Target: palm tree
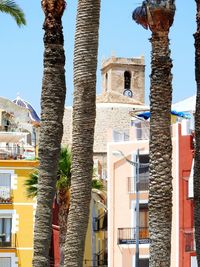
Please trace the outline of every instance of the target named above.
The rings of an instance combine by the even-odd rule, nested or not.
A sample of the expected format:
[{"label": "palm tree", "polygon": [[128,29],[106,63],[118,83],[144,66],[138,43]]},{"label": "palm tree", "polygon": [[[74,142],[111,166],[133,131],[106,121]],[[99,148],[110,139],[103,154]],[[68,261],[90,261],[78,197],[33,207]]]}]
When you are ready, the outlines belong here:
[{"label": "palm tree", "polygon": [[68,222],[65,249],[65,262],[64,266],[79,267],[83,265],[83,259],[85,239],[88,224],[89,214],[89,209],[91,197],[91,183],[93,171],[93,152],[94,130],[96,111],[96,105],[95,101],[96,97],[96,75],[97,65],[98,39],[100,8],[100,0],[79,0],[76,21],[75,47],[74,50],[74,91],[73,114],[72,148],[72,170],[71,193],[71,201]]},{"label": "palm tree", "polygon": [[194,217],[195,231],[196,251],[198,266],[200,266],[200,0],[196,0],[197,10],[196,18],[197,26],[197,30],[195,34],[194,33],[195,41],[195,73],[197,88],[196,106],[195,121],[195,139],[196,143],[195,148],[195,153],[194,174]]},{"label": "palm tree", "polygon": [[136,9],[133,13],[133,19],[145,28],[149,28],[152,32],[151,42],[152,46],[151,61],[151,85],[150,92],[151,102],[150,110],[151,114],[150,127],[150,171],[149,194],[149,227],[151,244],[150,245],[150,267],[170,267],[171,239],[172,204],[172,176],[171,172],[172,166],[172,150],[170,128],[171,121],[170,116],[172,96],[172,73],[171,75],[172,62],[170,58],[169,41],[168,34],[173,22],[175,11],[174,1],[170,0],[150,0],[145,2],[144,1],[142,6]]},{"label": "palm tree", "polygon": [[18,26],[25,25],[26,25],[25,15],[24,14],[22,10],[14,1],[10,0],[0,0],[0,12],[6,13],[11,15],[14,19],[16,22]]},{"label": "palm tree", "polygon": [[[71,173],[71,151],[66,147],[62,147],[60,153],[60,157],[58,165],[57,184],[56,182],[57,194],[56,194],[59,207],[58,218],[60,230],[59,231],[59,237],[60,257],[60,266],[63,266],[64,260],[64,255],[63,257],[65,239],[67,227],[67,220],[70,202],[70,195]],[[37,197],[38,189],[38,179],[39,175],[38,170],[37,168],[33,173],[31,173],[29,177],[25,182],[27,197],[30,198]]]},{"label": "palm tree", "polygon": [[63,119],[65,96],[66,92],[65,75],[65,55],[63,46],[64,42],[62,27],[62,16],[66,5],[65,0],[42,0],[41,4],[45,15],[45,19],[43,27],[45,32],[44,37],[44,69],[42,86],[41,105],[41,128],[39,144],[39,158],[40,162],[39,169],[38,193],[34,232],[34,244],[33,267],[44,267],[49,266],[49,250],[51,238],[52,226],[52,205],[55,193],[58,164],[61,140],[63,132],[63,127],[62,123]]},{"label": "palm tree", "polygon": [[[67,228],[67,221],[70,203],[70,196],[71,174],[71,166],[72,162],[71,157],[71,151],[66,147],[62,147],[60,153],[60,157],[58,165],[58,170],[56,187],[57,189],[57,194],[56,194],[59,207],[58,217],[59,225],[59,237],[60,259],[60,266],[63,266],[64,262],[64,249],[65,239]],[[27,196],[28,198],[32,198],[37,197],[38,187],[38,178],[39,174],[37,168],[35,171],[31,173],[28,179],[26,179],[25,184]],[[103,191],[103,186],[102,182],[94,177],[92,180],[92,189],[97,189]]]}]

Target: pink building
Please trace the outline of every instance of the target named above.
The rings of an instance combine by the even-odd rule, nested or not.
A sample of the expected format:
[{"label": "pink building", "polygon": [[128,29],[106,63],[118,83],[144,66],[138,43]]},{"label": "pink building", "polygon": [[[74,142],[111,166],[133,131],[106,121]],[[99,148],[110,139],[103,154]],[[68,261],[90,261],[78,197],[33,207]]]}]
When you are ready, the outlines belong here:
[{"label": "pink building", "polygon": [[[130,164],[127,159],[135,162],[137,159],[137,151],[139,148],[139,161],[143,164],[139,171],[139,251],[139,267],[145,267],[149,266],[149,242],[148,219],[148,178],[149,174],[147,165],[149,156],[148,140],[147,129],[149,128],[142,123],[138,123],[141,128],[133,127],[132,134],[132,141],[124,142],[113,142],[108,144],[108,238],[108,267],[135,267],[136,233],[136,167]],[[181,123],[176,123],[172,125],[173,163],[173,203],[171,265],[173,267],[196,267],[196,259],[191,257],[195,256],[194,249],[191,244],[190,248],[185,246],[188,242],[186,233],[190,233],[190,243],[193,242],[193,230],[192,207],[192,201],[188,197],[189,180],[192,164],[192,138],[187,131],[184,121]],[[126,156],[126,160],[120,153],[120,150]],[[184,172],[188,178],[184,180]]]}]

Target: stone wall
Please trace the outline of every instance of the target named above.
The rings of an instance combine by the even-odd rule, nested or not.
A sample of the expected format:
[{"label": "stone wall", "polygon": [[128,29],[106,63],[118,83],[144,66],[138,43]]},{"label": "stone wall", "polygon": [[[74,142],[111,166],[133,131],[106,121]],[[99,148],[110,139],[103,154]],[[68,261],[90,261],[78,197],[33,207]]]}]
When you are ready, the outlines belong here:
[{"label": "stone wall", "polygon": [[[128,112],[134,109],[134,105],[125,104],[107,103],[97,103],[96,122],[95,126],[94,147],[94,153],[106,153],[107,149],[107,142],[114,141],[114,132],[115,134],[115,141],[125,138],[130,134],[131,124],[131,118]],[[68,107],[65,111],[63,123],[64,123],[64,132],[62,141],[63,145],[67,145],[71,146],[72,138],[72,108]]]}]

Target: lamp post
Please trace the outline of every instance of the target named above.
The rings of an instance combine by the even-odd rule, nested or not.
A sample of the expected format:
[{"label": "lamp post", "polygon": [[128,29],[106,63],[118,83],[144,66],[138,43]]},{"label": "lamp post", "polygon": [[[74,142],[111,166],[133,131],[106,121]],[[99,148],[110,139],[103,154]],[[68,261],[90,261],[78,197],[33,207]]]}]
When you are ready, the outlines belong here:
[{"label": "lamp post", "polygon": [[136,245],[135,262],[135,267],[139,267],[139,223],[140,225],[139,216],[139,170],[140,166],[139,157],[139,148],[137,151],[136,172]]},{"label": "lamp post", "polygon": [[37,145],[36,142],[36,130],[34,126],[33,128],[33,133],[32,131],[33,134],[32,141],[34,145],[34,148],[35,152],[34,150],[35,154],[35,160],[36,158],[37,153],[36,150]]},{"label": "lamp post", "polygon": [[130,164],[136,167],[136,230],[135,234],[136,244],[135,261],[135,267],[139,267],[139,226],[140,222],[139,217],[139,180],[139,168],[143,166],[143,165],[147,166],[145,165],[147,164],[140,164],[139,159],[139,149],[137,149],[137,157],[136,162],[130,160],[125,156],[123,152],[119,150],[112,154],[121,154],[126,161]]}]

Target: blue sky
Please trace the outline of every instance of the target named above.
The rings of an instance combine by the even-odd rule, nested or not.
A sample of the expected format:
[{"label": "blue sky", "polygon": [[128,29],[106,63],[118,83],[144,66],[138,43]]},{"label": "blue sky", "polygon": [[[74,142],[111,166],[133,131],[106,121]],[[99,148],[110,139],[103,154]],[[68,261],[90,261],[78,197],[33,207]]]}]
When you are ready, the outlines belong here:
[{"label": "blue sky", "polygon": [[[1,58],[0,69],[0,96],[13,100],[19,93],[22,98],[30,102],[37,111],[40,112],[40,99],[43,68],[43,33],[42,26],[44,17],[40,4],[40,0],[29,1],[21,0],[16,0],[26,14],[27,23],[27,27],[18,28],[13,19],[8,15],[4,14],[0,14]],[[142,2],[138,0],[102,0],[101,5],[101,13],[98,66],[97,94],[101,93],[101,77],[100,70],[102,58],[106,58],[112,55],[119,57],[136,57],[145,55],[146,71],[145,87],[146,93],[146,102],[148,103],[150,83],[149,85],[151,46],[149,40],[151,32],[144,29],[131,20],[132,11]],[[171,46],[171,54],[173,61],[173,102],[177,102],[194,94],[196,89],[194,73],[194,41],[193,34],[196,28],[195,17],[196,8],[195,1],[177,0],[176,3],[177,9],[174,24],[170,32]],[[68,0],[66,10],[63,19],[63,23],[65,40],[66,62],[66,72],[67,92],[66,105],[72,105],[73,89],[73,50],[77,0]]]}]

